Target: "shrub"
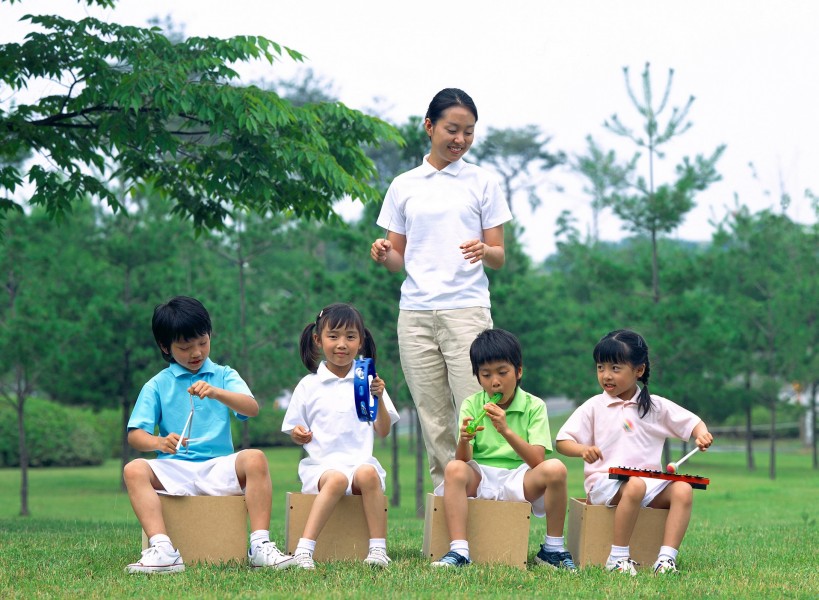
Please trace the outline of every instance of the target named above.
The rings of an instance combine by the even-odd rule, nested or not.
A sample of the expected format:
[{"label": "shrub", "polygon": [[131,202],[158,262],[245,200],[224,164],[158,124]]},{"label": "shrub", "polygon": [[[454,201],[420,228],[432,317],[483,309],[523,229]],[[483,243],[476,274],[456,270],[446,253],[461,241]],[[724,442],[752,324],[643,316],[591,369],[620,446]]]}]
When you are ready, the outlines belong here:
[{"label": "shrub", "polygon": [[[30,467],[98,465],[111,456],[112,441],[118,434],[117,430],[104,432],[100,415],[87,408],[71,407],[37,397],[31,397],[25,403],[25,431]],[[0,407],[0,467],[16,467],[20,466],[17,417],[15,410],[5,402]]]}]

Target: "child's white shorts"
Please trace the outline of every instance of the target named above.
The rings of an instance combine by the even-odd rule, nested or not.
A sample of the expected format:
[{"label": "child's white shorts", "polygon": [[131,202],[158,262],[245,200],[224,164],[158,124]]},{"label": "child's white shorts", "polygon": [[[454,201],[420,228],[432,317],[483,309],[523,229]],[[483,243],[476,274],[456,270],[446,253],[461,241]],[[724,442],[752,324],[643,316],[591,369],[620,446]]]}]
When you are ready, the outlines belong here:
[{"label": "child's white shorts", "polygon": [[220,496],[243,495],[244,491],[240,485],[237,477],[235,464],[238,453],[202,461],[190,461],[175,459],[151,459],[146,461],[164,488],[164,492],[158,491],[167,495],[186,496]]},{"label": "child's white shorts", "polygon": [[302,493],[307,494],[318,494],[319,490],[318,485],[322,475],[328,471],[337,471],[343,474],[347,479],[346,495],[352,495],[352,483],[354,475],[361,467],[372,466],[376,471],[380,479],[382,491],[385,490],[386,472],[380,464],[375,458],[365,462],[353,465],[345,464],[313,464],[309,458],[302,460],[299,466],[299,477],[302,482]]},{"label": "child's white shorts", "polygon": [[[600,479],[594,486],[588,495],[589,503],[593,505],[601,505],[612,506],[611,501],[618,491],[620,487],[625,481],[616,479]],[[646,493],[641,503],[641,507],[647,507],[656,497],[672,481],[652,478],[642,478],[646,484]]]},{"label": "child's white shorts", "polygon": [[[482,476],[477,491],[476,498],[489,500],[527,502],[524,492],[524,478],[530,467],[524,463],[515,469],[509,469],[482,465],[471,459],[467,464]],[[544,497],[542,496],[531,503],[533,514],[540,518],[545,516],[545,510]],[[440,496],[444,495],[444,481],[434,489],[434,494]]]}]

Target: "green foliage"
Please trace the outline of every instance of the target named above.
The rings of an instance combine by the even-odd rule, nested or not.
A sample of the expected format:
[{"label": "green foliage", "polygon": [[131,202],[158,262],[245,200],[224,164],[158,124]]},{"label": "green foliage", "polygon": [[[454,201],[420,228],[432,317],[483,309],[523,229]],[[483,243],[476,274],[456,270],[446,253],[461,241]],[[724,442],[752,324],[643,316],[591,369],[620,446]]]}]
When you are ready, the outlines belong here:
[{"label": "green foliage", "polygon": [[[72,408],[37,397],[32,397],[26,404],[26,415],[25,426],[30,466],[34,467],[99,465],[110,457],[119,440],[119,430],[111,427],[113,410],[102,416],[87,409]],[[0,401],[0,467],[19,467],[18,428],[16,411],[7,403]]]},{"label": "green foliage", "polygon": [[500,175],[507,201],[511,209],[513,197],[520,192],[524,192],[532,211],[541,205],[541,200],[536,190],[543,182],[535,170],[542,173],[566,162],[566,155],[561,151],[552,154],[545,148],[552,139],[543,135],[538,125],[528,125],[520,128],[497,129],[490,126],[479,144],[471,151],[471,155],[483,166],[487,165]]},{"label": "green foliage", "polygon": [[[121,183],[126,194],[147,183],[174,202],[172,212],[192,220],[197,228],[222,228],[233,209],[247,209],[262,215],[270,212],[324,219],[333,216],[332,202],[347,195],[366,201],[375,201],[379,194],[365,183],[374,179],[373,165],[364,148],[398,136],[387,124],[333,101],[296,105],[267,90],[237,84],[238,75],[230,64],[260,59],[272,64],[284,55],[301,61],[301,54],[260,36],[242,36],[226,39],[192,37],[174,44],[159,28],[141,28],[110,23],[88,17],[77,22],[51,15],[29,15],[26,20],[45,31],[31,31],[23,43],[0,46],[0,82],[6,90],[4,97],[16,100],[16,93],[45,78],[59,83],[34,102],[21,101],[0,111],[0,165],[25,150],[49,157],[47,162],[32,164],[25,173],[16,163],[0,169],[0,188],[12,193],[26,177],[36,186],[29,203],[44,207],[51,217],[69,213],[79,197],[98,197],[115,211],[124,208],[123,196],[109,187],[111,178]],[[0,206],[7,212],[16,202],[8,195]]]}]

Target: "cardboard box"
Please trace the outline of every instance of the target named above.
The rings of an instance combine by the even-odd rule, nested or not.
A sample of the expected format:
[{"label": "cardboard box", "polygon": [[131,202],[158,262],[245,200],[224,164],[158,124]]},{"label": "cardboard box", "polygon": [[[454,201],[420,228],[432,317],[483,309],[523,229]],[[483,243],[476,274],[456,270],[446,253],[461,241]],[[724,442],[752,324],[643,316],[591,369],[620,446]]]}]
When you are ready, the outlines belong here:
[{"label": "cardboard box", "polygon": [[[159,494],[163,515],[167,531],[172,543],[179,551],[185,564],[191,564],[200,562],[213,563],[222,563],[232,561],[246,561],[248,544],[248,517],[244,496],[174,496]],[[143,530],[142,535],[142,549],[148,548],[148,538]]]},{"label": "cardboard box", "polygon": [[[528,544],[531,519],[531,505],[526,502],[496,501],[468,498],[467,538],[469,542],[470,558],[475,563],[490,563],[510,565],[525,569],[527,565]],[[445,516],[443,497],[428,493],[426,503],[423,555],[431,560],[437,560],[449,551],[450,541]]]},{"label": "cardboard box", "polygon": [[[587,505],[584,499],[570,498],[567,544],[567,548],[572,555],[575,564],[579,567],[590,565],[604,565],[610,553],[613,538],[614,508],[598,505]],[[662,509],[641,508],[629,545],[632,559],[639,563],[644,568],[652,566],[657,557],[662,541],[668,510]]]},{"label": "cardboard box", "polygon": [[[316,546],[313,556],[316,561],[351,560],[363,560],[367,556],[369,548],[369,532],[364,514],[362,496],[351,495],[342,497],[334,509],[329,519],[316,540]],[[307,494],[286,493],[286,503],[285,544],[287,553],[294,554],[316,496]],[[384,512],[388,512],[387,499],[384,495]]]}]

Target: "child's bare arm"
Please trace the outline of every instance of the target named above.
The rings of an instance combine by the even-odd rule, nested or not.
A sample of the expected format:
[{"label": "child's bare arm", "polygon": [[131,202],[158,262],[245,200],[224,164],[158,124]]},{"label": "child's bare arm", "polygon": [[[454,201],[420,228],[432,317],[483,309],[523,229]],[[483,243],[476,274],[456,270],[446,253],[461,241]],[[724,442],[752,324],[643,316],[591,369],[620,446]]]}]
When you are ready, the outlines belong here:
[{"label": "child's bare arm", "polygon": [[385,437],[389,434],[391,427],[391,421],[383,400],[383,396],[385,389],[385,382],[376,374],[375,378],[371,381],[370,393],[378,399],[378,407],[377,416],[373,426],[376,434],[381,437]]},{"label": "child's bare arm", "polygon": [[473,420],[469,418],[464,418],[461,424],[459,441],[456,447],[455,459],[464,461],[465,462],[472,460],[473,453],[473,449],[470,441],[476,436],[478,432],[482,431],[486,428],[482,426],[478,426],[476,430],[470,433],[467,429],[467,425]]},{"label": "child's bare arm", "polygon": [[506,412],[495,403],[490,402],[483,406],[488,416],[496,430],[500,433],[513,449],[529,467],[533,468],[545,460],[545,449],[543,446],[530,444],[526,441],[509,427],[505,417]]},{"label": "child's bare arm", "polygon": [[127,439],[130,446],[141,452],[148,452],[159,451],[168,454],[176,454],[176,448],[180,438],[179,434],[174,432],[165,437],[153,435],[141,429],[135,428],[128,431]]},{"label": "child's bare arm", "polygon": [[257,402],[253,397],[243,394],[222,389],[211,385],[202,379],[193,383],[188,389],[188,393],[195,395],[201,398],[212,398],[224,404],[239,414],[249,417],[256,417],[259,413],[259,407]]},{"label": "child's bare arm", "polygon": [[694,437],[696,445],[702,450],[708,449],[713,441],[713,436],[708,430],[706,424],[701,420],[694,429],[691,436]]},{"label": "child's bare arm", "polygon": [[581,457],[586,462],[591,464],[599,460],[603,459],[603,454],[599,447],[581,444],[573,440],[564,439],[556,442],[556,447],[557,451],[565,456],[572,457]]}]

